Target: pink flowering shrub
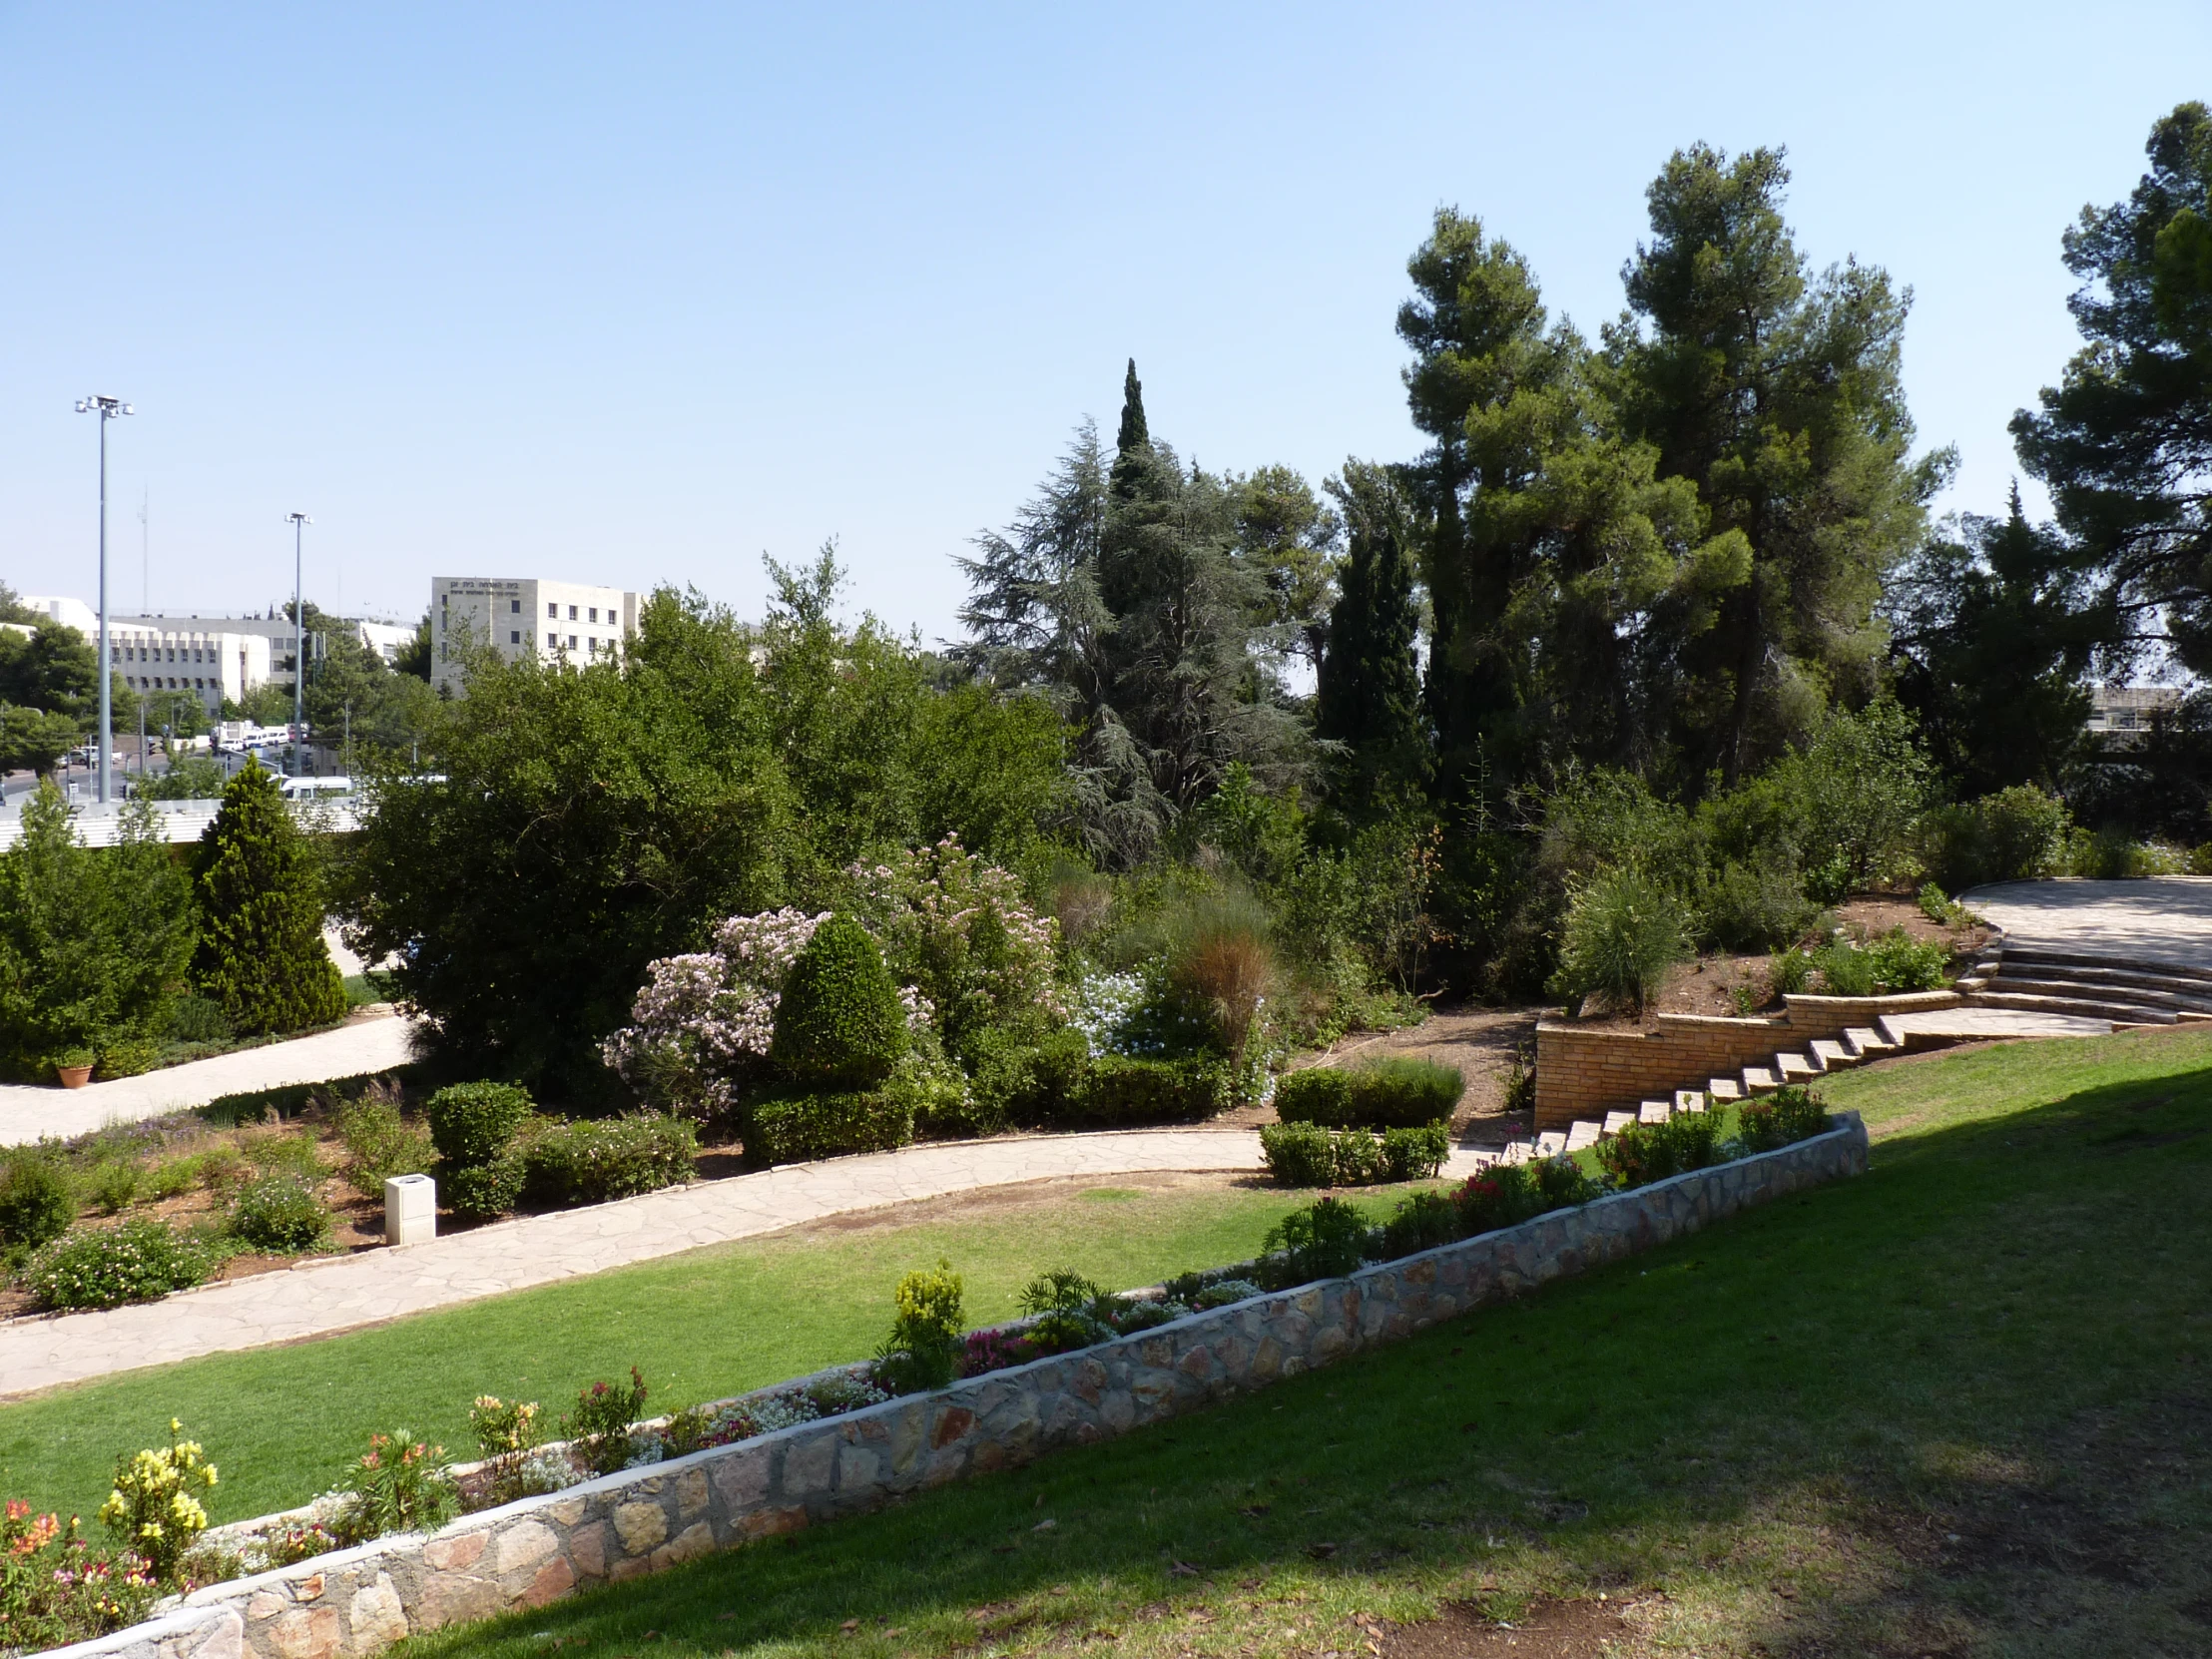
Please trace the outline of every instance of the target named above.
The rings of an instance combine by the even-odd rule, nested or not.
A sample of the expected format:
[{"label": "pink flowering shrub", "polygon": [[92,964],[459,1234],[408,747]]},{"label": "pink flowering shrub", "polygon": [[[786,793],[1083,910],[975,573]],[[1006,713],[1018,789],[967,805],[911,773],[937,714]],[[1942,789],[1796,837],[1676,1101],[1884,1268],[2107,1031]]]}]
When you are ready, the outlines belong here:
[{"label": "pink flowering shrub", "polygon": [[613,1032],[602,1044],[603,1061],[627,1080],[671,1106],[710,1117],[724,1115],[736,1105],[743,1080],[764,1064],[786,975],[829,912],[811,915],[789,907],[772,912],[727,918],[714,930],[715,949],[654,960],[632,1006],[632,1024]]},{"label": "pink flowering shrub", "polygon": [[966,1058],[974,1036],[993,1027],[1032,1031],[1066,1020],[1067,1011],[1056,973],[1057,921],[1030,906],[1015,875],[966,851],[952,834],[936,844],[849,868],[895,979],[916,989],[918,1000],[930,1009],[948,1051]]},{"label": "pink flowering shrub", "polygon": [[77,1518],[62,1522],[57,1515],[34,1513],[28,1503],[11,1498],[0,1511],[0,1651],[33,1653],[96,1637],[138,1621],[162,1590],[147,1562],[129,1550],[110,1553],[95,1550],[80,1534]]}]

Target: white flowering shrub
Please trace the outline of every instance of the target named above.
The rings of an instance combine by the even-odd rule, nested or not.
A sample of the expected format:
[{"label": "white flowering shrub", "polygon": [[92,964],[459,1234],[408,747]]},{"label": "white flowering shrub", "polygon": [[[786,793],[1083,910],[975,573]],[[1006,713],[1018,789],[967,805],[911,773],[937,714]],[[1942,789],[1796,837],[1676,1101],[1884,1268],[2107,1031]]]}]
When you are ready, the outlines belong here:
[{"label": "white flowering shrub", "polygon": [[935,844],[848,868],[895,979],[914,988],[950,1052],[965,1059],[974,1036],[990,1028],[1039,1029],[1066,1019],[1069,1012],[1057,976],[1058,922],[1040,913],[1025,899],[1017,876],[967,851],[953,834]]},{"label": "white flowering shrub", "polygon": [[[764,1068],[786,979],[792,967],[830,912],[812,914],[789,907],[772,912],[727,917],[713,932],[714,949],[654,960],[632,1006],[632,1022],[602,1042],[602,1060],[628,1081],[667,1106],[706,1117],[724,1116],[737,1106],[747,1080]],[[902,984],[898,993],[910,1029],[927,1029],[936,1015],[931,999],[913,984]]]},{"label": "white flowering shrub", "polygon": [[601,1044],[604,1062],[634,1085],[674,1107],[708,1116],[723,1115],[736,1105],[742,1081],[765,1061],[786,975],[830,912],[812,914],[789,907],[772,912],[727,918],[714,930],[715,949],[654,960],[632,1006],[632,1024],[615,1031]]},{"label": "white flowering shrub", "polygon": [[1146,982],[1136,973],[1107,973],[1095,971],[1085,972],[1072,993],[1069,1023],[1084,1034],[1092,1053],[1129,1052],[1129,1027],[1147,995]]}]

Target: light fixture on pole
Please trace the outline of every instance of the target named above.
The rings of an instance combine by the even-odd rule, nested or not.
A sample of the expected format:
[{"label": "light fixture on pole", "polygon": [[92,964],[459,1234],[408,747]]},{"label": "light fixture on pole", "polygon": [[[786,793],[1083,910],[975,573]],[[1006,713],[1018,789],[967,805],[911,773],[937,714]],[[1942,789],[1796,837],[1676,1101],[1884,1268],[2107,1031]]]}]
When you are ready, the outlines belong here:
[{"label": "light fixture on pole", "polygon": [[104,805],[110,798],[112,734],[111,687],[111,647],[107,582],[107,423],[117,417],[134,413],[133,405],[113,396],[95,395],[76,401],[76,412],[93,412],[99,416],[100,440],[99,603],[99,713],[97,777],[97,800]]},{"label": "light fixture on pole", "polygon": [[292,776],[303,776],[303,690],[304,678],[301,534],[304,526],[313,522],[308,515],[295,511],[285,516],[295,530],[295,595],[294,600],[295,646],[293,666],[294,676],[294,716],[292,726]]}]

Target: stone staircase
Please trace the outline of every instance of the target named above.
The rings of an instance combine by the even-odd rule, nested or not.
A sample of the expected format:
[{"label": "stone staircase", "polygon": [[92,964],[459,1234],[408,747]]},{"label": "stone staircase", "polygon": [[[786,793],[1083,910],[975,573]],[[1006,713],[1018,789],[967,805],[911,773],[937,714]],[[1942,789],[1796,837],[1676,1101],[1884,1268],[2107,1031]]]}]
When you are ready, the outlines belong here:
[{"label": "stone staircase", "polygon": [[2005,944],[2001,951],[1978,963],[1955,983],[1965,1005],[2091,1016],[2109,1020],[2116,1028],[2212,1021],[2212,971],[2176,965],[2145,963],[2039,946]]},{"label": "stone staircase", "polygon": [[1814,1038],[1798,1051],[1776,1052],[1767,1063],[1746,1065],[1735,1074],[1710,1078],[1705,1089],[1681,1089],[1666,1098],[1644,1100],[1636,1110],[1620,1109],[1608,1112],[1602,1120],[1577,1119],[1567,1131],[1552,1130],[1506,1144],[1497,1161],[1515,1163],[1580,1151],[1634,1123],[1661,1124],[1676,1113],[1698,1113],[1789,1087],[1804,1086],[1825,1073],[1849,1068],[1884,1055],[1901,1053],[1915,1044],[1891,1016],[1881,1016],[1872,1026],[1847,1028],[1839,1038]]}]

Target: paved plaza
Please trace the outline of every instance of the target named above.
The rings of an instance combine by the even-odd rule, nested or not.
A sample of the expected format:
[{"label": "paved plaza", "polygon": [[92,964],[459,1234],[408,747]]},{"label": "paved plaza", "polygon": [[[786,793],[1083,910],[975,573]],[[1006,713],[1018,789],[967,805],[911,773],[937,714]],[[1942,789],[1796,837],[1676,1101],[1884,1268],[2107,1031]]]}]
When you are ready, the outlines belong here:
[{"label": "paved plaza", "polygon": [[2141,963],[2212,970],[2212,877],[2161,876],[2118,880],[2061,879],[1999,883],[1960,894],[1962,903],[2004,931],[2007,946],[2071,951]]}]

